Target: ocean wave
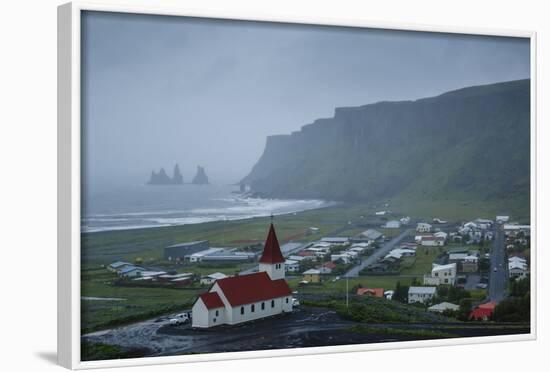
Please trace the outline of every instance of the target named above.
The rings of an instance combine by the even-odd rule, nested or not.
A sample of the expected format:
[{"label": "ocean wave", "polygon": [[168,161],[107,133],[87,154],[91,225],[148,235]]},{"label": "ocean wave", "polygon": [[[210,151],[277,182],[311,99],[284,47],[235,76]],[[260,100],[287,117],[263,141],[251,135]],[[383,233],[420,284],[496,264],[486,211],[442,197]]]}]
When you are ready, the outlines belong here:
[{"label": "ocean wave", "polygon": [[99,213],[88,216],[82,218],[81,227],[82,232],[91,233],[96,232],[126,230],[173,226],[205,223],[219,221],[232,221],[274,215],[282,215],[330,206],[335,203],[315,199],[306,200],[268,199],[254,198],[228,198],[209,199],[213,200],[227,202],[228,205],[205,208],[194,208],[186,210],[158,210],[147,212],[128,212],[108,214],[104,213]]}]

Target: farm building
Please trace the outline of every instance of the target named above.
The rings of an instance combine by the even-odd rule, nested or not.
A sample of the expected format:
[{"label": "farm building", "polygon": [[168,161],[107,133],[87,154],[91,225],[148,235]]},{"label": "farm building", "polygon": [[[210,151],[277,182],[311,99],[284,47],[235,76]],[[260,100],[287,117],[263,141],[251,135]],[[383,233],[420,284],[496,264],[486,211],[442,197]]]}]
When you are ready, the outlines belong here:
[{"label": "farm building", "polygon": [[179,260],[183,261],[185,256],[188,256],[194,253],[205,250],[209,248],[209,243],[206,239],[201,241],[195,241],[183,243],[175,244],[164,248],[164,259],[170,261]]}]

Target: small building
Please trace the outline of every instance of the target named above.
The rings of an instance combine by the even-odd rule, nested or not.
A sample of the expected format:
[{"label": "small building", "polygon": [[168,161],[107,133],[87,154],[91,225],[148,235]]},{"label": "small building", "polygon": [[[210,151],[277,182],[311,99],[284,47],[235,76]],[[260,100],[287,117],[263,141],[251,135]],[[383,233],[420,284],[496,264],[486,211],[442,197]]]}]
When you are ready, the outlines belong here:
[{"label": "small building", "polygon": [[111,263],[107,268],[109,271],[114,272],[118,272],[126,268],[131,267],[132,267],[136,266],[130,263],[121,261],[116,261],[118,262]]},{"label": "small building", "polygon": [[304,272],[303,273],[303,280],[308,282],[311,283],[317,283],[321,282],[321,271],[317,269],[310,269]]},{"label": "small building", "polygon": [[417,302],[424,303],[429,302],[435,296],[436,292],[436,287],[426,287],[410,286],[408,293],[408,302],[409,304]]},{"label": "small building", "polygon": [[510,219],[510,217],[508,216],[496,216],[496,222],[499,223],[507,223]]},{"label": "small building", "polygon": [[517,279],[521,279],[526,277],[528,273],[527,266],[525,263],[518,262],[516,261],[511,261],[513,262],[509,262],[508,267],[510,277],[513,278]]},{"label": "small building", "polygon": [[384,235],[380,232],[376,230],[372,229],[369,229],[359,234],[359,237],[363,239],[367,239],[374,242],[382,238],[383,236]]},{"label": "small building", "polygon": [[432,265],[431,276],[424,276],[424,285],[441,285],[443,284],[454,285],[456,280],[457,266],[456,262],[451,264],[442,265],[434,264]]},{"label": "small building", "polygon": [[184,258],[190,260],[188,261],[193,263],[196,262],[201,262],[205,256],[207,256],[217,252],[223,251],[225,249],[223,248],[207,248],[209,249],[202,250],[191,254],[187,256]]},{"label": "small building", "polygon": [[228,276],[220,272],[216,272],[202,277],[200,280],[200,284],[205,285],[210,285],[214,284],[217,280],[223,279],[228,277]]},{"label": "small building", "polygon": [[205,250],[209,248],[209,242],[206,240],[202,240],[200,241],[195,241],[175,244],[164,248],[164,259],[170,261],[183,261],[185,257],[197,252]]},{"label": "small building", "polygon": [[298,272],[300,268],[299,262],[294,260],[287,259],[285,262],[285,271],[288,272]]},{"label": "small building", "polygon": [[410,223],[411,219],[411,218],[407,216],[405,217],[404,217],[399,220],[402,226],[403,225],[408,225]]},{"label": "small building", "polygon": [[434,237],[442,238],[446,240],[448,236],[448,233],[442,231],[438,231],[433,234]]},{"label": "small building", "polygon": [[331,245],[344,245],[349,243],[349,238],[347,237],[325,237],[321,239],[321,242],[325,243],[329,243]]},{"label": "small building", "polygon": [[440,246],[444,246],[445,242],[445,239],[440,237],[432,236],[423,236],[420,241],[421,246],[436,246],[436,247]]},{"label": "small building", "polygon": [[482,304],[478,306],[470,313],[469,318],[471,320],[485,321],[490,320],[494,312],[496,306],[496,302],[490,302],[488,303]]},{"label": "small building", "polygon": [[422,232],[427,233],[431,231],[432,227],[433,226],[427,223],[418,223],[417,226],[416,231],[418,232]]},{"label": "small building", "polygon": [[383,288],[358,288],[356,292],[357,295],[361,296],[365,295],[375,297],[384,298],[385,296],[384,292],[385,293]]},{"label": "small building", "polygon": [[383,228],[392,229],[397,229],[401,227],[401,222],[397,220],[391,220],[389,221],[388,221],[382,226]]},{"label": "small building", "polygon": [[447,302],[441,302],[443,303],[436,304],[432,306],[428,307],[428,309],[427,310],[431,312],[442,313],[446,311],[456,311],[459,309],[459,305],[454,304]]},{"label": "small building", "polygon": [[131,278],[141,276],[143,272],[147,271],[147,270],[141,267],[135,266],[129,266],[117,272],[119,276]]},{"label": "small building", "polygon": [[479,268],[478,261],[479,263],[479,259],[477,256],[473,255],[468,255],[461,261],[460,266],[462,272],[466,273],[470,273],[477,272]]}]

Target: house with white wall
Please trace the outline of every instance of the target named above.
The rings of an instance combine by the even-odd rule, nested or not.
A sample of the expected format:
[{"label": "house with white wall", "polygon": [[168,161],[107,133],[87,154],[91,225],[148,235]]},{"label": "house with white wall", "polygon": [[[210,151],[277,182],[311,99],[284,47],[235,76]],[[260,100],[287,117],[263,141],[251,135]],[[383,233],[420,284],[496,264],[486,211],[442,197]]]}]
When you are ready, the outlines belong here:
[{"label": "house with white wall", "polygon": [[416,231],[419,232],[430,232],[433,226],[427,223],[418,223],[417,226]]},{"label": "house with white wall", "polygon": [[428,276],[424,276],[424,285],[441,285],[443,284],[454,285],[456,280],[457,266],[455,262],[450,264],[443,265],[433,264],[432,267],[431,274]]},{"label": "house with white wall", "polygon": [[285,259],[282,255],[273,224],[271,224],[262,255],[259,262],[259,272],[251,274],[231,277],[218,280],[211,286],[207,293],[200,295],[195,302],[192,309],[192,327],[197,328],[207,328],[223,324],[233,325],[276,315],[286,312],[291,312],[293,307],[290,288],[285,279]]},{"label": "house with white wall", "polygon": [[409,304],[417,302],[424,303],[428,302],[435,297],[436,291],[436,287],[424,287],[410,286],[408,293],[408,302]]}]

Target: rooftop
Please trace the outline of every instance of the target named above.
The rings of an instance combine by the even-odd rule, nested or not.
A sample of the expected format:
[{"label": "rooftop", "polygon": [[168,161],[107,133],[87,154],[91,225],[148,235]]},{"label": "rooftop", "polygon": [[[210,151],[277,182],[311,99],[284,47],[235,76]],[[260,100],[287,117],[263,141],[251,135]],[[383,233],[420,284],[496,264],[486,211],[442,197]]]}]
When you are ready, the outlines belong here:
[{"label": "rooftop", "polygon": [[274,228],[273,224],[271,224],[269,230],[264,247],[262,255],[259,261],[261,263],[273,264],[276,263],[281,263],[286,262],[282,254],[276,234]]},{"label": "rooftop", "polygon": [[167,247],[168,248],[183,247],[190,246],[203,243],[208,243],[208,241],[206,240],[203,240],[199,241],[195,241],[180,243],[174,244]]},{"label": "rooftop", "polygon": [[211,292],[207,293],[204,293],[199,296],[207,308],[208,309],[212,309],[224,307],[223,301],[221,299],[217,292]]},{"label": "rooftop", "polygon": [[421,287],[411,286],[409,289],[409,295],[410,293],[421,294],[435,294],[436,290],[436,287]]},{"label": "rooftop", "polygon": [[273,299],[290,295],[291,291],[288,285],[284,279],[272,280],[265,271],[246,275],[230,277],[216,281],[216,283],[223,292],[232,307]]}]

